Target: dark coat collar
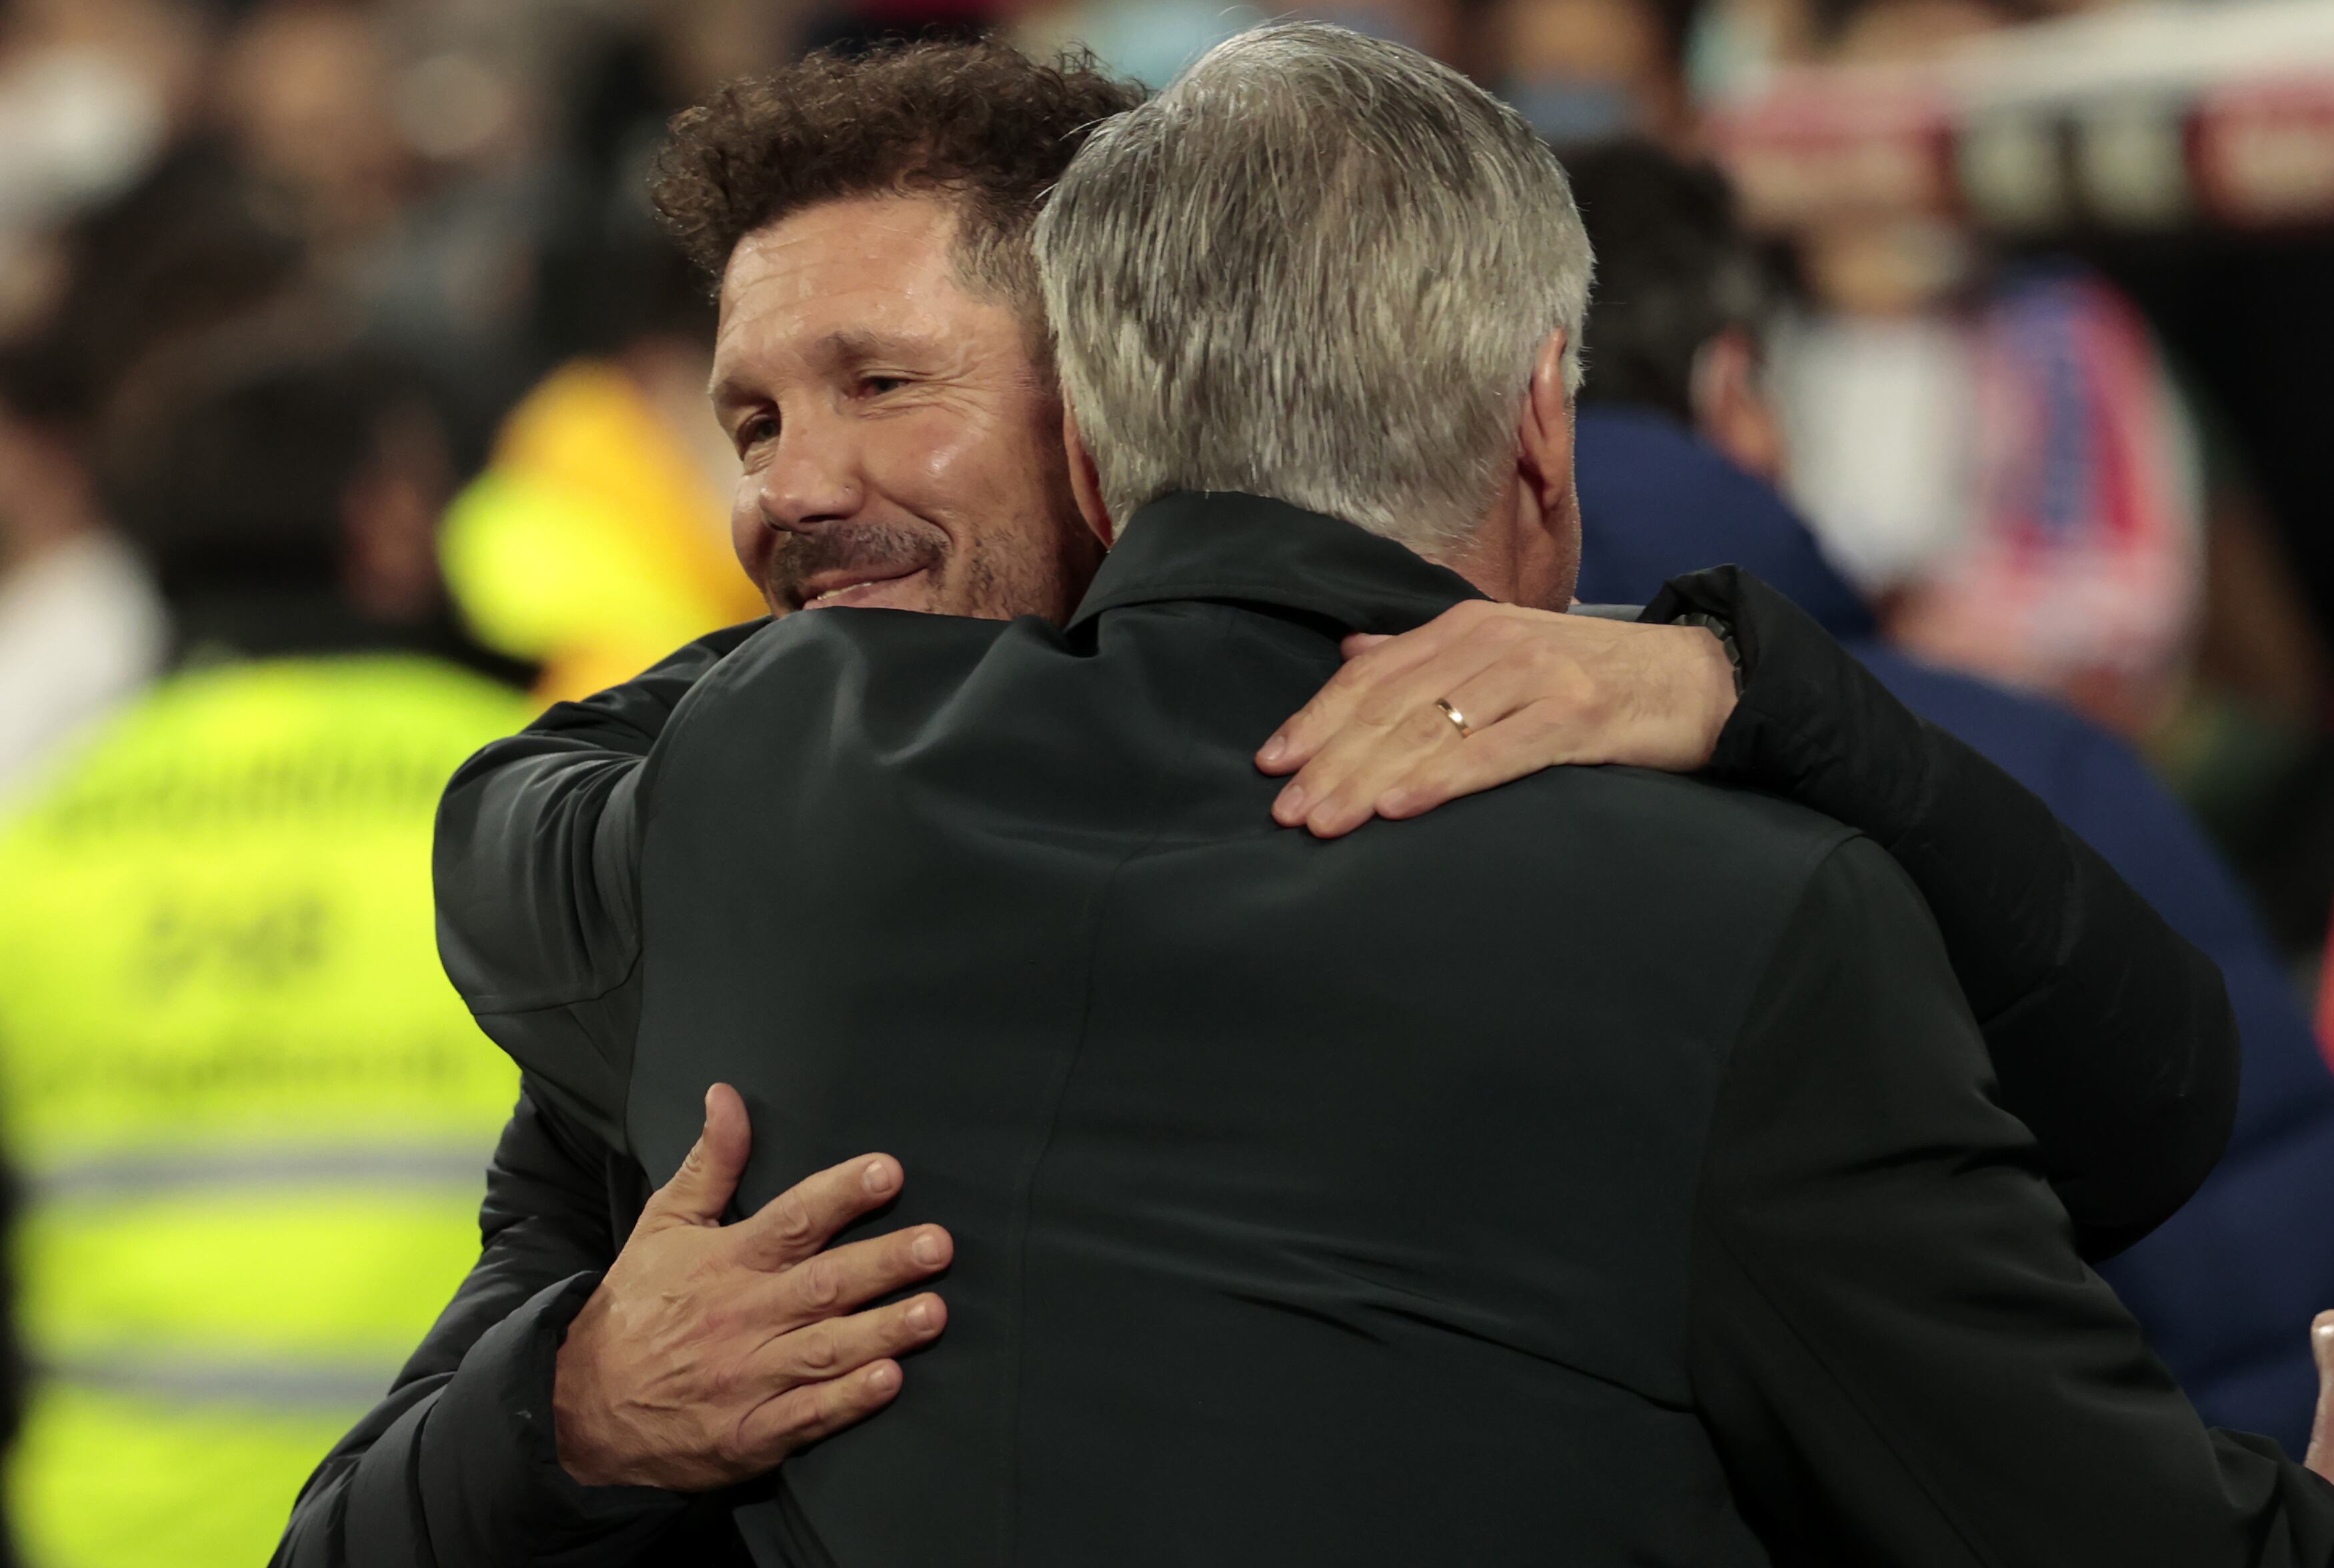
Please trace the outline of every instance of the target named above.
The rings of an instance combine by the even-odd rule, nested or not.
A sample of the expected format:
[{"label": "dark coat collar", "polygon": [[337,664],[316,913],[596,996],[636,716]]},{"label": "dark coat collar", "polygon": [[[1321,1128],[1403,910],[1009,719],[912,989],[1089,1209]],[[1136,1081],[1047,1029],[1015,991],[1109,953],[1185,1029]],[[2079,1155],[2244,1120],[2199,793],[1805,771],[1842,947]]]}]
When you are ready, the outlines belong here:
[{"label": "dark coat collar", "polygon": [[1461,600],[1485,597],[1465,579],[1395,543],[1340,520],[1268,498],[1227,492],[1175,492],[1144,506],[1129,521],[1068,624],[1074,630],[1110,609],[1182,599],[1246,602],[1310,612],[1351,631],[1394,633],[1414,629]]}]

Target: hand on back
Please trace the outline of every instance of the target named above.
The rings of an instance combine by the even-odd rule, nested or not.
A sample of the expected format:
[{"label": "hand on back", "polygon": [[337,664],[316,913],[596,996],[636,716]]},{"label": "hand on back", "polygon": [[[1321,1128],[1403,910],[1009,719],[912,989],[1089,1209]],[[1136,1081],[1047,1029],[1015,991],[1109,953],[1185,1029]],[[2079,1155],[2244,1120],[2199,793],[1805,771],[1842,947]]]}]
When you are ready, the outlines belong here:
[{"label": "hand on back", "polygon": [[931,1293],[864,1312],[863,1303],[934,1275],[949,1263],[953,1242],[938,1226],[920,1226],[823,1252],[838,1230],[896,1196],[904,1178],[890,1156],[863,1156],[812,1176],[733,1226],[719,1223],[746,1164],[751,1139],[745,1106],[734,1089],[719,1083],[708,1093],[706,1128],[678,1173],[651,1197],[622,1252],[573,1323],[557,1356],[554,1405],[558,1455],[568,1474],[586,1485],[644,1485],[681,1491],[710,1490],[767,1472],[796,1448],[863,1419],[896,1396],[903,1375],[895,1357],[931,1342],[946,1323],[942,1301]]},{"label": "hand on back", "polygon": [[1717,637],[1699,627],[1644,625],[1477,601],[1457,605],[1428,624],[1394,638],[1355,635],[1344,640],[1345,667],[1259,751],[1258,765],[1268,774],[1295,774],[1273,805],[1275,820],[1326,837],[1339,836],[1374,816],[1400,819],[1559,764],[1627,764],[1678,773],[1705,766],[1736,700],[1732,666]]}]

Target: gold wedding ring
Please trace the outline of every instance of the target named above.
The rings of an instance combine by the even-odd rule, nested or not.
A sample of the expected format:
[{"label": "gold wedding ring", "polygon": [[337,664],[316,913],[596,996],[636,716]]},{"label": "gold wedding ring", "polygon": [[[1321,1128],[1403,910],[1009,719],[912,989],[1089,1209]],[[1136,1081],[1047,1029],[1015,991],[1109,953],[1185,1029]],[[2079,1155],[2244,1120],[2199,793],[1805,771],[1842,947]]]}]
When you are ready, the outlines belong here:
[{"label": "gold wedding ring", "polygon": [[1472,727],[1459,710],[1448,699],[1437,698],[1434,704],[1457,730],[1462,740],[1473,733]]}]

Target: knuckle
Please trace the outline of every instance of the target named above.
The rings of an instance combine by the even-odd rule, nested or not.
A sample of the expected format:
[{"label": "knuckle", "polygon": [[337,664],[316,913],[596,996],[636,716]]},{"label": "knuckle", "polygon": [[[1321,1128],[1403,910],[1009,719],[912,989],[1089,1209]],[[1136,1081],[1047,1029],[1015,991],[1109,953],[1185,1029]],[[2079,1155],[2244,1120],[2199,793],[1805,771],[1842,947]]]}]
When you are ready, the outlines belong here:
[{"label": "knuckle", "polygon": [[798,1188],[793,1188],[781,1195],[776,1201],[775,1229],[779,1239],[789,1246],[808,1246],[816,1239],[815,1223],[807,1203]]},{"label": "knuckle", "polygon": [[834,1418],[835,1402],[830,1385],[823,1385],[786,1397],[775,1405],[769,1414],[770,1433],[763,1445],[780,1458],[831,1432],[840,1424]]},{"label": "knuckle", "polygon": [[809,1260],[794,1272],[796,1289],[803,1304],[811,1309],[823,1312],[833,1308],[841,1297],[841,1284],[835,1265],[828,1255],[822,1255]]},{"label": "knuckle", "polygon": [[754,1460],[756,1449],[746,1430],[745,1422],[741,1419],[727,1425],[712,1438],[709,1445],[710,1456],[723,1470],[734,1473],[749,1467]]},{"label": "knuckle", "polygon": [[797,1429],[804,1441],[827,1434],[850,1423],[857,1414],[853,1390],[844,1382],[829,1382],[819,1386],[798,1423]]},{"label": "knuckle", "polygon": [[795,1363],[807,1378],[823,1380],[832,1377],[841,1361],[841,1352],[834,1334],[825,1326],[798,1332],[794,1337],[792,1352]]},{"label": "knuckle", "polygon": [[1353,716],[1355,721],[1369,727],[1382,729],[1393,726],[1405,717],[1406,707],[1402,692],[1391,687],[1377,687],[1372,688],[1356,705]]}]

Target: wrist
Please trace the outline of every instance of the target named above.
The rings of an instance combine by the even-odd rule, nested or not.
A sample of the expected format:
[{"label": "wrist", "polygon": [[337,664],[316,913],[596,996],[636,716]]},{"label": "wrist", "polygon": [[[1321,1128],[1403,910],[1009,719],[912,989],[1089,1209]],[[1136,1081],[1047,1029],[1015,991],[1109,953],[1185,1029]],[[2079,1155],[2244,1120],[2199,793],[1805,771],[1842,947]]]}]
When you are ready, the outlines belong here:
[{"label": "wrist", "polygon": [[1681,705],[1683,710],[1699,716],[1693,747],[1693,766],[1706,766],[1715,754],[1719,738],[1738,706],[1742,685],[1741,662],[1730,631],[1713,617],[1697,616],[1683,618],[1676,625],[1685,640],[1690,686],[1689,699]]},{"label": "wrist", "polygon": [[602,1294],[597,1289],[574,1318],[554,1355],[552,1396],[553,1432],[560,1468],[581,1486],[600,1486],[626,1484],[606,1431],[606,1400],[593,1354]]}]

